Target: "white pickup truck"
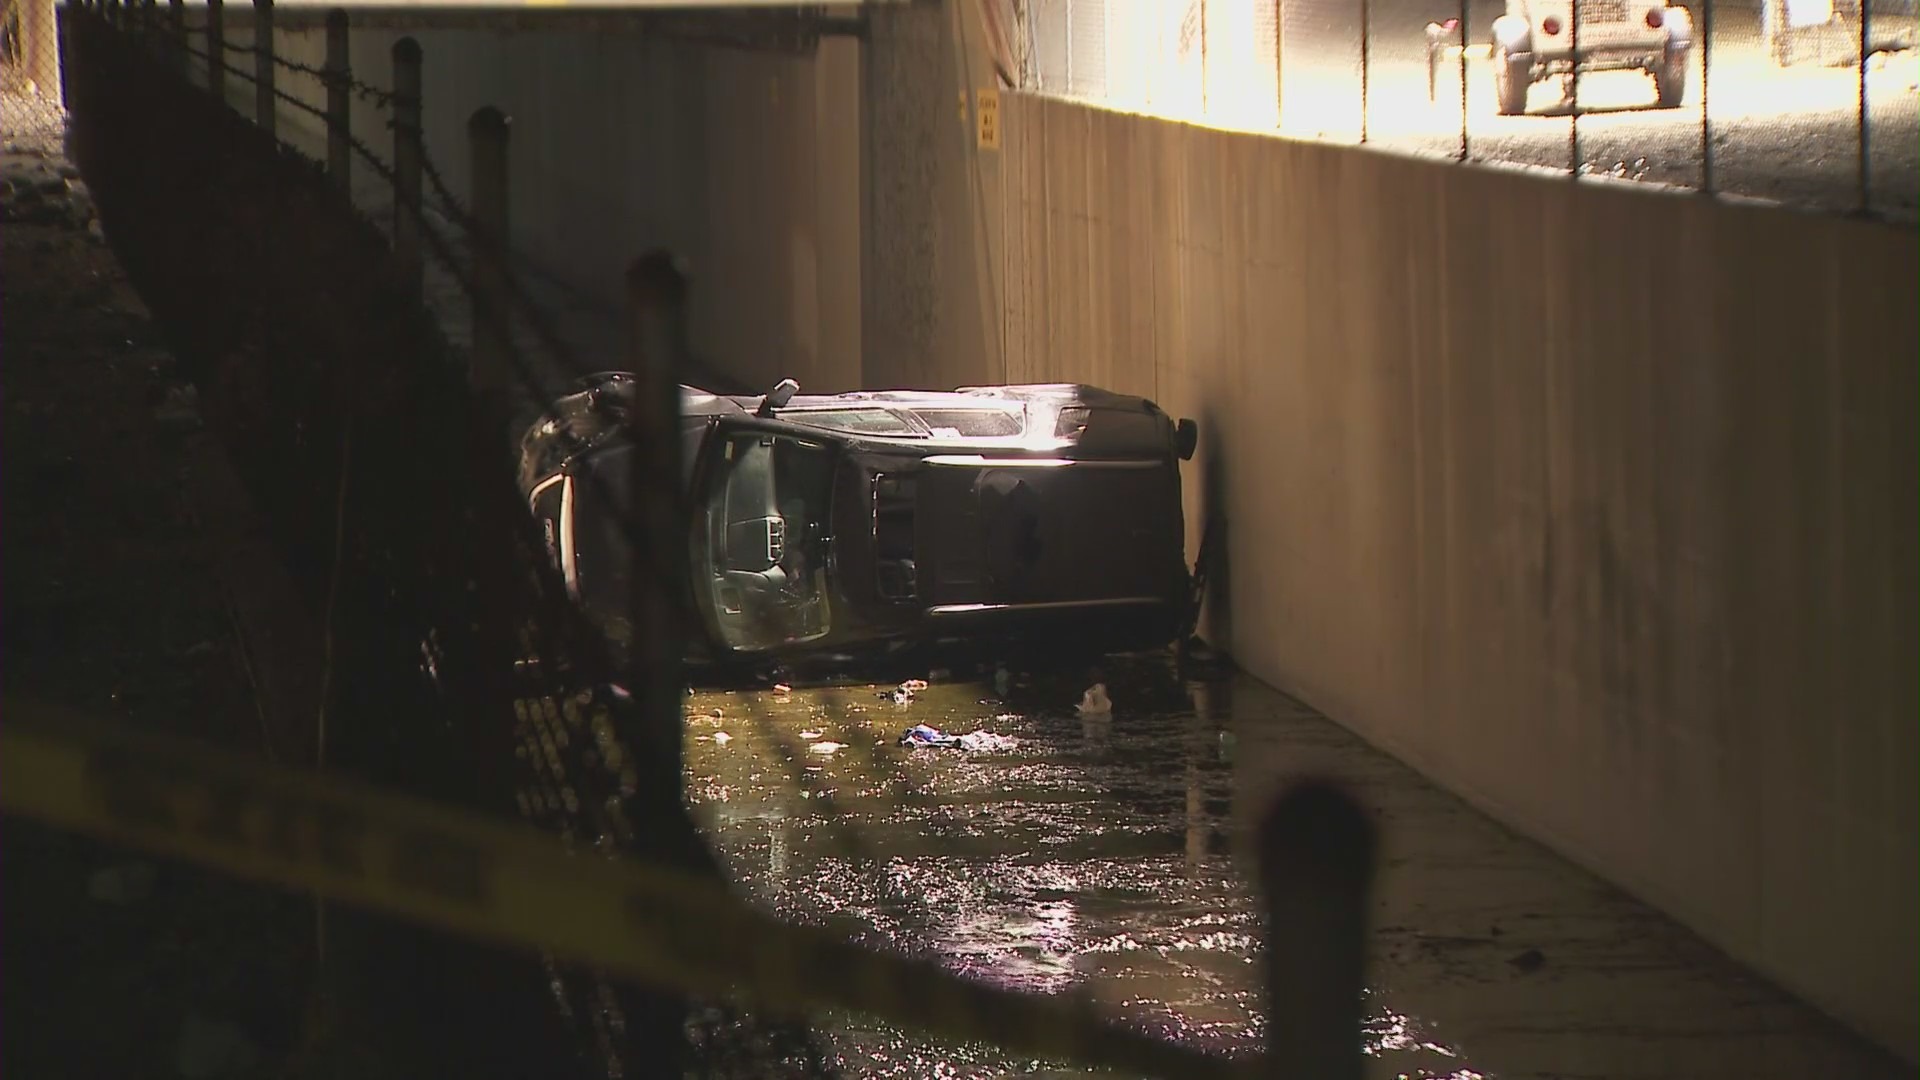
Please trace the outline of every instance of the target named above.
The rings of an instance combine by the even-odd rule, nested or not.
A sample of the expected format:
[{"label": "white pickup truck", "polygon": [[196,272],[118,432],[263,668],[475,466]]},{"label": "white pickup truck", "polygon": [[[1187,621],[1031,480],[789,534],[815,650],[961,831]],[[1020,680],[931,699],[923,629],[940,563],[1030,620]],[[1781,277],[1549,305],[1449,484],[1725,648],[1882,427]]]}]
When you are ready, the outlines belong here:
[{"label": "white pickup truck", "polygon": [[1507,116],[1525,112],[1530,86],[1551,77],[1606,70],[1643,70],[1652,77],[1660,107],[1680,106],[1685,96],[1694,26],[1687,8],[1668,6],[1659,0],[1506,0],[1506,12],[1494,20],[1491,55],[1498,111]]}]

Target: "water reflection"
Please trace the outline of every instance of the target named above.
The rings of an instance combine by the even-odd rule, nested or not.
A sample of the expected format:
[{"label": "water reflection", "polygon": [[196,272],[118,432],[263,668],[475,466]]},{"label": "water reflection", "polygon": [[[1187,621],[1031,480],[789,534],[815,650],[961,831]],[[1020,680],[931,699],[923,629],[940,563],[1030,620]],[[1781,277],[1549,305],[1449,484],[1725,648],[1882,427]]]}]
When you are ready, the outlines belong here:
[{"label": "water reflection", "polygon": [[[936,684],[900,705],[880,686],[797,692],[779,699],[703,694],[690,701],[688,732],[689,794],[707,833],[749,895],[791,921],[832,924],[863,944],[938,959],[945,967],[1012,989],[1040,992],[1082,991],[1119,1021],[1200,1047],[1229,1053],[1257,1049],[1263,1036],[1256,902],[1228,856],[1234,766],[1222,749],[1234,723],[1230,684],[1184,685],[1162,666],[1106,674],[1114,704],[1110,715],[1076,713],[1085,683],[1043,678]],[[995,1076],[1035,1069],[999,1059],[989,1048],[953,1047],[861,1018],[835,1017],[825,1028],[851,1076]],[[899,746],[900,733],[917,723],[952,733],[985,730],[1015,739],[1013,750],[986,752]],[[829,739],[841,747],[829,755],[806,749]],[[1046,1075],[1081,1075],[1073,1069],[1045,1068]]]}]

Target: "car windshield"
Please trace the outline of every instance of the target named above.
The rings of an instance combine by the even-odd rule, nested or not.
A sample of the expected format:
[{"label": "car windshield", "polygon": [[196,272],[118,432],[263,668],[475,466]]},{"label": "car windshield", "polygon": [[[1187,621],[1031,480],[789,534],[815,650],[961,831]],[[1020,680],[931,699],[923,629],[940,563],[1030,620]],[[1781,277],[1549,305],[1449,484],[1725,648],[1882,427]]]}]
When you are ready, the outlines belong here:
[{"label": "car windshield", "polygon": [[754,430],[726,432],[712,449],[712,462],[703,494],[704,543],[697,545],[695,558],[716,630],[728,649],[758,651],[823,637],[832,626],[826,565],[830,542],[830,506],[836,451],[830,443]]}]

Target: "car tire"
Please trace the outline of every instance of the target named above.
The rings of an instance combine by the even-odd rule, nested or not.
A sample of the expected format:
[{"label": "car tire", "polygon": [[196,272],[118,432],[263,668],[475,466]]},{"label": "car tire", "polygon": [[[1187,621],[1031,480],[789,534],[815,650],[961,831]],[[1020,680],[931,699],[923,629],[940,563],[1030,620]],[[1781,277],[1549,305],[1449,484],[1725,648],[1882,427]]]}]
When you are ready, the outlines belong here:
[{"label": "car tire", "polygon": [[1674,108],[1682,104],[1687,91],[1689,49],[1678,49],[1669,52],[1653,73],[1659,107]]},{"label": "car tire", "polygon": [[1519,115],[1525,113],[1528,94],[1531,84],[1530,58],[1527,54],[1514,55],[1497,46],[1492,56],[1497,107],[1500,115]]}]

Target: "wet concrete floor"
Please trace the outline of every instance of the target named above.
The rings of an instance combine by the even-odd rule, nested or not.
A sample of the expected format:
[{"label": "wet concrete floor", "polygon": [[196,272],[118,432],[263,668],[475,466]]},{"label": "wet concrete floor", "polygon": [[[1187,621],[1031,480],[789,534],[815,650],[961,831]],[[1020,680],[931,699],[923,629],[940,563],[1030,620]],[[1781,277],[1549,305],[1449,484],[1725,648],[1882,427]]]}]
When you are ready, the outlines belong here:
[{"label": "wet concrete floor", "polygon": [[[688,700],[688,793],[702,827],[751,897],[794,921],[840,925],[866,944],[925,956],[1007,988],[1031,991],[1088,990],[1117,1018],[1182,1042],[1235,1054],[1258,1048],[1263,1037],[1258,913],[1248,829],[1289,777],[1313,773],[1341,779],[1373,813],[1383,833],[1374,898],[1365,1048],[1371,1077],[1848,1078],[1913,1077],[1910,1069],[1738,967],[1677,924],[1492,821],[1297,701],[1245,677],[1185,684],[1151,658],[1110,669],[1111,718],[1083,719],[1074,710],[1086,680],[1029,678],[998,700],[992,681],[938,681],[902,705],[881,685],[755,694],[698,693]],[[955,1077],[1079,1074],[1071,1067],[1005,1059],[990,1048],[952,1046],[859,1017],[824,1017],[818,1020],[848,1076]],[[1015,746],[988,751],[901,747],[897,739],[912,725],[1012,736]]]}]

